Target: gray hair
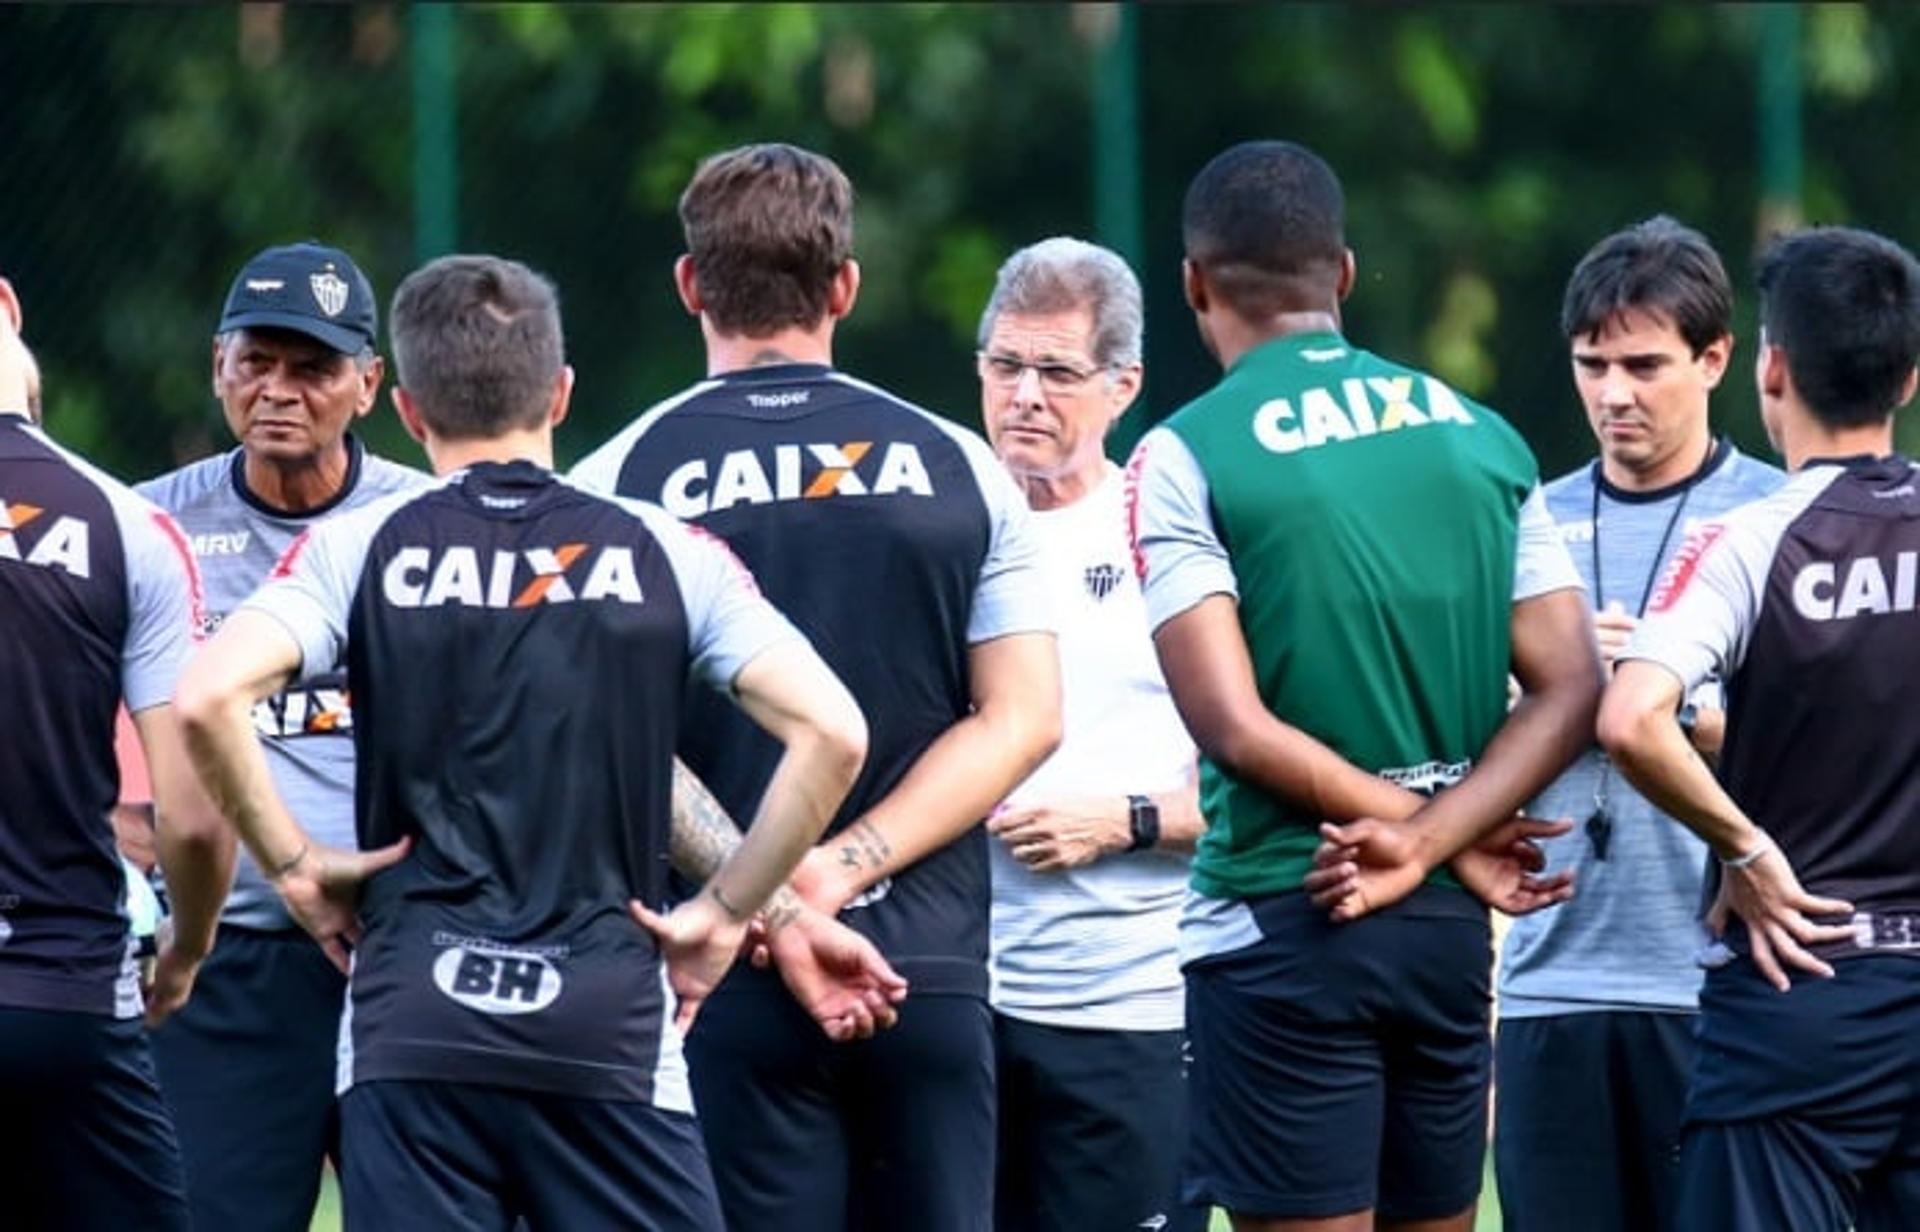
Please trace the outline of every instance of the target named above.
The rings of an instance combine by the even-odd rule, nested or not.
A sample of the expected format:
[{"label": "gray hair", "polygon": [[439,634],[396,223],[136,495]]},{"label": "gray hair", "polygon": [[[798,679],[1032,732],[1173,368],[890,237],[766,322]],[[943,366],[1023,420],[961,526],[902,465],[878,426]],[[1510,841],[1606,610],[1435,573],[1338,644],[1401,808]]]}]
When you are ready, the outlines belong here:
[{"label": "gray hair", "polygon": [[994,289],[980,319],[979,344],[984,349],[1001,314],[1044,315],[1086,309],[1093,317],[1092,358],[1104,367],[1129,366],[1141,361],[1144,316],[1140,283],[1125,261],[1110,249],[1071,237],[1051,237],[1015,251],[999,268]]}]

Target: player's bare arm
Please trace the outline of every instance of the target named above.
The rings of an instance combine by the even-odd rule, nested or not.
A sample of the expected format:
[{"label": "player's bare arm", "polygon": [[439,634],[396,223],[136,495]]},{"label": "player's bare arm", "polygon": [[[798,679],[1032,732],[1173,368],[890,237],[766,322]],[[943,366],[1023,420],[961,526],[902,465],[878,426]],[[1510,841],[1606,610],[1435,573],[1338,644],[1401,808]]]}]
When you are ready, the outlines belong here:
[{"label": "player's bare arm", "polygon": [[984,817],[1058,745],[1061,735],[1059,662],[1052,633],[1016,633],[978,643],[968,648],[973,710],[934,741],[892,792],[808,857],[794,885],[816,907],[833,914],[866,889],[948,844]]},{"label": "player's bare arm", "polygon": [[[1515,819],[1517,811],[1589,744],[1601,686],[1601,670],[1585,593],[1577,589],[1559,589],[1514,603],[1511,621],[1512,670],[1523,694],[1470,772],[1460,782],[1424,805],[1405,825],[1393,826],[1376,819],[1322,828],[1328,842],[1317,859],[1321,864],[1342,863],[1351,875],[1332,909],[1336,919],[1353,919],[1399,900],[1419,885],[1429,873],[1490,836],[1523,838],[1564,832],[1565,824]],[[1563,880],[1522,880],[1513,887],[1536,906],[1565,897],[1572,886]]]},{"label": "player's bare arm", "polygon": [[243,609],[232,613],[184,671],[175,701],[188,754],[210,796],[284,900],[290,913],[319,943],[338,968],[347,971],[347,947],[360,936],[355,911],[361,881],[405,856],[408,840],[369,852],[340,851],[314,842],[280,800],[251,720],[253,704],[284,686],[301,665],[301,651],[291,635],[274,617]]},{"label": "player's bare arm", "polygon": [[[1215,762],[1320,816],[1343,821],[1371,818],[1401,821],[1413,817],[1426,802],[1425,797],[1350,763],[1317,739],[1271,714],[1259,694],[1233,597],[1218,593],[1164,623],[1155,634],[1156,649],[1177,705],[1197,743]],[[1488,904],[1513,915],[1548,906],[1567,887],[1533,878],[1543,859],[1530,840],[1557,830],[1518,820],[1456,858],[1455,874]],[[1349,863],[1352,853],[1327,847],[1327,866],[1310,874],[1305,887],[1328,907],[1350,895],[1357,868]]]},{"label": "player's bare arm", "polygon": [[1173,700],[1197,745],[1216,765],[1317,816],[1343,821],[1366,817],[1410,816],[1423,802],[1419,795],[1350,763],[1321,741],[1270,713],[1258,690],[1234,598],[1215,593],[1158,626],[1153,639]]},{"label": "player's bare arm", "polygon": [[[1610,680],[1616,667],[1616,661],[1625,651],[1641,621],[1615,600],[1594,615],[1595,627],[1601,657]],[[1724,742],[1725,730],[1725,711],[1717,707],[1696,704],[1692,708],[1692,721],[1684,729],[1693,747],[1709,759],[1716,758]]]},{"label": "player's bare arm", "polygon": [[1747,922],[1755,965],[1780,991],[1789,988],[1788,967],[1822,977],[1832,977],[1833,968],[1804,947],[1851,937],[1851,926],[1814,924],[1809,916],[1849,916],[1853,909],[1847,902],[1806,894],[1784,854],[1729,796],[1673,720],[1682,698],[1682,682],[1663,666],[1643,659],[1621,662],[1607,691],[1598,721],[1599,739],[1620,770],[1650,801],[1698,835],[1720,859],[1723,875],[1718,916],[1730,910]]},{"label": "player's bare arm", "polygon": [[[757,921],[762,942],[790,990],[829,1037],[840,1041],[870,1037],[876,1029],[892,1026],[899,1016],[893,1006],[905,997],[907,986],[868,939],[808,906],[788,885],[776,888]],[[742,843],[737,825],[698,777],[676,758],[673,766],[671,858],[676,870],[693,881],[706,882]]]},{"label": "player's bare arm", "polygon": [[146,999],[147,1025],[156,1027],[188,1000],[199,965],[212,949],[219,915],[232,881],[235,859],[234,836],[201,786],[189,762],[171,706],[155,706],[134,713],[132,717],[149,770],[156,806],[155,838],[158,861],[164,873],[171,902],[171,930],[157,958],[152,985]]},{"label": "player's bare arm", "polygon": [[850,693],[807,643],[796,640],[776,644],[746,663],[733,680],[734,695],[747,715],[785,747],[748,832],[708,879],[702,893],[662,917],[637,901],[628,904],[636,920],[658,938],[669,965],[669,978],[681,1003],[676,1019],[683,1030],[690,1026],[701,1004],[736,958],[749,925],[815,842],[845,798],[865,760],[867,737],[865,720]]}]

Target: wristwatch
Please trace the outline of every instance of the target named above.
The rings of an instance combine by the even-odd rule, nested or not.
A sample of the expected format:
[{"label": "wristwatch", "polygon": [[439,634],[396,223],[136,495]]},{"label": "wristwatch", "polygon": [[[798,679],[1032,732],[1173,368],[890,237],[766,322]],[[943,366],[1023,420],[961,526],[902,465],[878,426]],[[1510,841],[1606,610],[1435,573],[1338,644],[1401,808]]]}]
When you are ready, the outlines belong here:
[{"label": "wristwatch", "polygon": [[1131,841],[1128,852],[1136,852],[1157,846],[1160,836],[1161,824],[1159,808],[1150,797],[1143,795],[1128,795],[1128,813]]},{"label": "wristwatch", "polygon": [[1676,722],[1683,734],[1691,741],[1694,735],[1699,715],[1699,709],[1696,704],[1689,702],[1679,708],[1676,714]]}]

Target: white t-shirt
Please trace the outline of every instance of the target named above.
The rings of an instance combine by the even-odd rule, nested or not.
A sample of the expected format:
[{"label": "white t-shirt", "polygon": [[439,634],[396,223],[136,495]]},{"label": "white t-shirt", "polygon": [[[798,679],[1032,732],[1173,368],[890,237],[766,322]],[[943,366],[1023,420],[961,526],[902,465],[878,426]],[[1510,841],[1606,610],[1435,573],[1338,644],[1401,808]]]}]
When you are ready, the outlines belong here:
[{"label": "white t-shirt", "polygon": [[[1177,788],[1195,775],[1195,750],[1167,691],[1149,634],[1145,604],[1128,553],[1121,472],[1111,467],[1100,486],[1077,503],[1033,515],[1058,624],[1063,684],[1064,739],[1056,752],[1010,795],[1007,805],[1016,808],[1079,797],[1158,793]],[[997,1012],[1050,1025],[1123,1030],[1175,1030],[1184,1025],[1184,997],[1177,952],[1178,925],[1187,872],[1187,856],[1158,850],[1106,855],[1089,865],[1065,871],[1032,872],[1013,859],[1003,841],[990,841],[993,880],[991,998]]]}]

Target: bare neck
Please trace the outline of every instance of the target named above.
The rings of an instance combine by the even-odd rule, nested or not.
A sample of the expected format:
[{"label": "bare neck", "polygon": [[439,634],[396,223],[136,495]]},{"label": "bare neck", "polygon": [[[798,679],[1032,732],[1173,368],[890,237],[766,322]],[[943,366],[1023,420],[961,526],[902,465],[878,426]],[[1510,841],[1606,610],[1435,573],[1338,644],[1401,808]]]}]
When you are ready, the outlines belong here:
[{"label": "bare neck", "polygon": [[498,437],[479,439],[444,440],[430,435],[424,446],[435,474],[443,476],[476,464],[527,461],[547,470],[553,469],[552,431],[550,427],[544,426],[538,429],[513,431]]},{"label": "bare neck", "polygon": [[1217,358],[1223,368],[1231,368],[1244,353],[1282,337],[1313,333],[1340,333],[1341,325],[1338,309],[1280,313],[1252,322],[1227,309],[1212,313],[1207,327]]},{"label": "bare neck", "polygon": [[833,317],[826,316],[820,325],[812,329],[788,328],[759,338],[720,333],[704,315],[701,322],[707,357],[707,374],[711,377],[753,368],[782,364],[832,364]]},{"label": "bare neck", "polygon": [[1866,456],[1882,457],[1894,453],[1894,435],[1892,418],[1873,424],[1849,427],[1830,427],[1803,412],[1792,417],[1782,428],[1781,451],[1790,471],[1797,471],[1814,459]]},{"label": "bare neck", "polygon": [[273,509],[295,514],[308,512],[325,506],[338,498],[346,485],[351,467],[351,447],[344,438],[336,446],[315,457],[284,466],[249,452],[244,455],[243,472],[248,491],[257,500]]},{"label": "bare neck", "polygon": [[1024,493],[1030,508],[1036,511],[1054,510],[1074,504],[1096,490],[1115,468],[1102,454],[1088,464],[1057,475],[1041,475],[1013,473],[1014,480]]}]

